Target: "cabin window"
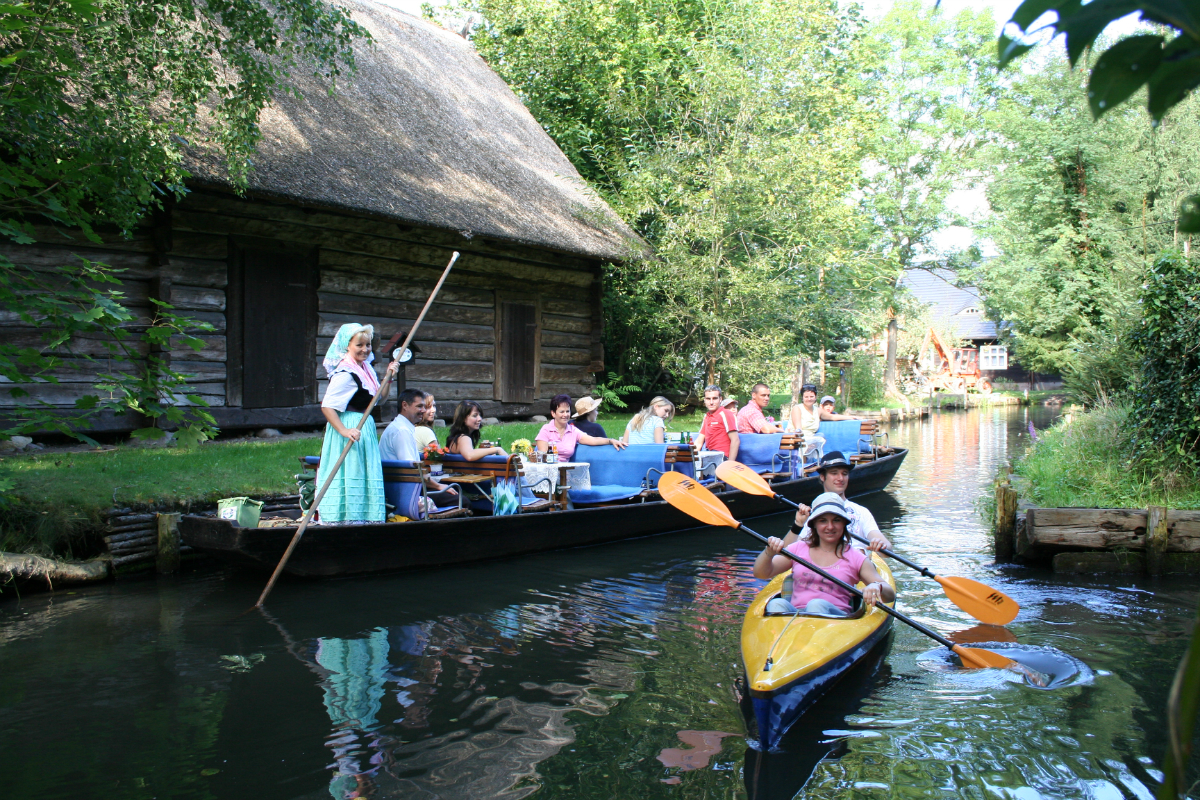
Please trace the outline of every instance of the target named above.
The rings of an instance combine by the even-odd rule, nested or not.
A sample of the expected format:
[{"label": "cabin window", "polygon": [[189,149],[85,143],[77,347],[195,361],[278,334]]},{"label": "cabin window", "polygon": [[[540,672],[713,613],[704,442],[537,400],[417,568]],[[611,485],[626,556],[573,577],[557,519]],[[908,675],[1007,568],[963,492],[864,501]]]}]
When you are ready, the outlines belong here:
[{"label": "cabin window", "polygon": [[240,386],[231,386],[230,399],[235,405],[239,387],[242,408],[294,408],[316,401],[315,365],[315,260],[310,253],[288,249],[281,244],[256,242],[236,247],[231,286],[238,296],[231,299],[236,307],[230,321],[233,339],[230,343],[231,375]]},{"label": "cabin window", "polygon": [[499,304],[498,322],[499,356],[499,399],[503,402],[530,403],[536,400],[539,392],[538,369],[539,325],[539,306],[532,303],[501,300]]},{"label": "cabin window", "polygon": [[994,345],[986,345],[981,347],[980,352],[980,370],[1006,370],[1008,366],[1006,346]]}]

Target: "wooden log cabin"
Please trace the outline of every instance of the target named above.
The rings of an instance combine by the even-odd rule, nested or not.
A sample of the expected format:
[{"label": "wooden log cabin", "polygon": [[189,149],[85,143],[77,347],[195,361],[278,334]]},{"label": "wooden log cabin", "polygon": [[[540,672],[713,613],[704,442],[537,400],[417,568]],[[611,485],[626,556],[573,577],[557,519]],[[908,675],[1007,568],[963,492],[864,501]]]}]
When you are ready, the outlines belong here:
[{"label": "wooden log cabin", "polygon": [[[108,234],[98,246],[77,234],[42,226],[36,245],[4,245],[2,253],[17,263],[43,270],[87,258],[121,268],[127,305],[146,326],[153,297],[214,326],[200,351],[172,348],[172,365],[190,376],[191,390],[206,399],[222,429],[318,424],[325,380],[319,361],[342,322],[373,323],[377,344],[410,326],[454,249],[463,253],[416,337],[419,353],[403,379],[436,395],[441,416],[449,416],[460,398],[479,401],[487,415],[509,418],[548,413],[548,399],[561,391],[576,397],[590,389],[603,366],[601,280],[603,263],[646,255],[646,247],[591,190],[518,99],[463,38],[425,21],[367,1],[346,3],[375,41],[356,46],[357,71],[339,80],[334,96],[323,82],[305,74],[292,80],[302,97],[281,93],[260,119],[262,137],[245,195],[234,194],[217,153],[199,147],[189,154],[189,194],[152,215],[129,237]],[[65,406],[93,390],[89,381],[102,367],[68,359],[58,382],[24,386],[37,399]],[[0,319],[0,336],[12,343],[38,344],[39,332],[8,311]],[[120,431],[145,424],[129,415],[102,417],[90,429]],[[104,355],[102,344],[79,336],[62,355]],[[382,408],[384,420],[395,415],[394,398]],[[13,403],[9,393],[0,391],[0,403]]]}]

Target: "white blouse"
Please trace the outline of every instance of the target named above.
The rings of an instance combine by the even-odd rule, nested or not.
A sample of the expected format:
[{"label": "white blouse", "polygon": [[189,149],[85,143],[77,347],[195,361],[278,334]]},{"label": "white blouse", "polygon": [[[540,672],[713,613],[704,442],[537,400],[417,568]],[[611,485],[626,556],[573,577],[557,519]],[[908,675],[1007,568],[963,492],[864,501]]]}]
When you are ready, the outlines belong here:
[{"label": "white blouse", "polygon": [[331,408],[341,413],[345,411],[351,398],[358,391],[359,387],[348,370],[338,369],[330,378],[327,389],[321,404],[323,408]]}]

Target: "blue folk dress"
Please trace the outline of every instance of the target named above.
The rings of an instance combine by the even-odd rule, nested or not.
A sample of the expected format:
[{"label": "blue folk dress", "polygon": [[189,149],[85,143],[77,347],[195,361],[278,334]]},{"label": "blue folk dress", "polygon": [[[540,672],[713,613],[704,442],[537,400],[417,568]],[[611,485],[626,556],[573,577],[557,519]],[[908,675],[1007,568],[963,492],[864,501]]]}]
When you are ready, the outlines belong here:
[{"label": "blue folk dress", "polygon": [[[374,419],[368,418],[362,429],[359,441],[354,444],[319,505],[320,520],[325,523],[342,522],[383,522],[385,518],[384,487],[380,454]],[[372,396],[362,385],[362,381],[345,366],[336,369],[332,375],[322,405],[338,411],[341,424],[350,430],[357,426]],[[322,486],[349,440],[337,432],[332,424],[327,423],[316,484],[318,488]]]}]

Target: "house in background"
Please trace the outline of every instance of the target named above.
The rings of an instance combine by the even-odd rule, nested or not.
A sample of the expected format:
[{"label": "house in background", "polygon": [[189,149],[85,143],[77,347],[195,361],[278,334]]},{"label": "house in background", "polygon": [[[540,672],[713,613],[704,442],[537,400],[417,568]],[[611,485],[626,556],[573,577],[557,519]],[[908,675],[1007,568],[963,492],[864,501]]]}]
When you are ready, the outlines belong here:
[{"label": "house in background", "polygon": [[[320,361],[338,327],[350,320],[375,325],[377,345],[410,326],[454,250],[462,255],[417,334],[418,359],[405,369],[406,382],[435,394],[443,417],[463,398],[480,402],[486,415],[512,418],[547,412],[550,396],[588,392],[603,368],[601,278],[604,263],[645,255],[647,247],[592,191],[511,90],[459,35],[375,2],[349,0],[345,4],[374,40],[356,45],[357,72],[339,79],[336,94],[303,70],[293,79],[301,98],[282,92],[260,118],[262,136],[246,194],[234,194],[216,152],[197,149],[189,155],[190,194],[153,216],[129,239],[110,234],[100,246],[60,229],[42,226],[36,245],[2,245],[4,256],[38,270],[72,264],[78,255],[120,267],[128,306],[146,325],[154,298],[214,327],[200,352],[175,347],[169,356],[225,429],[318,424],[325,377]],[[110,365],[85,362],[79,355],[104,356],[102,343],[79,338],[59,353],[67,359],[57,382],[24,386],[35,398],[69,408]],[[13,314],[0,317],[0,341],[40,346],[39,332]],[[142,421],[119,415],[99,420],[92,430],[130,430]],[[395,399],[383,406],[384,420],[395,415]],[[387,359],[382,355],[374,366],[382,375]],[[14,401],[0,390],[0,408]]]},{"label": "house in background", "polygon": [[984,378],[994,384],[1014,384],[1021,388],[1039,387],[1046,388],[1047,384],[1060,384],[1060,376],[1033,373],[1017,364],[1001,341],[1000,330],[1004,323],[988,319],[982,296],[976,288],[956,286],[956,273],[945,268],[907,270],[898,285],[907,289],[918,302],[929,307],[933,324],[940,329],[951,333],[963,341],[964,346],[978,348],[980,369]]}]

